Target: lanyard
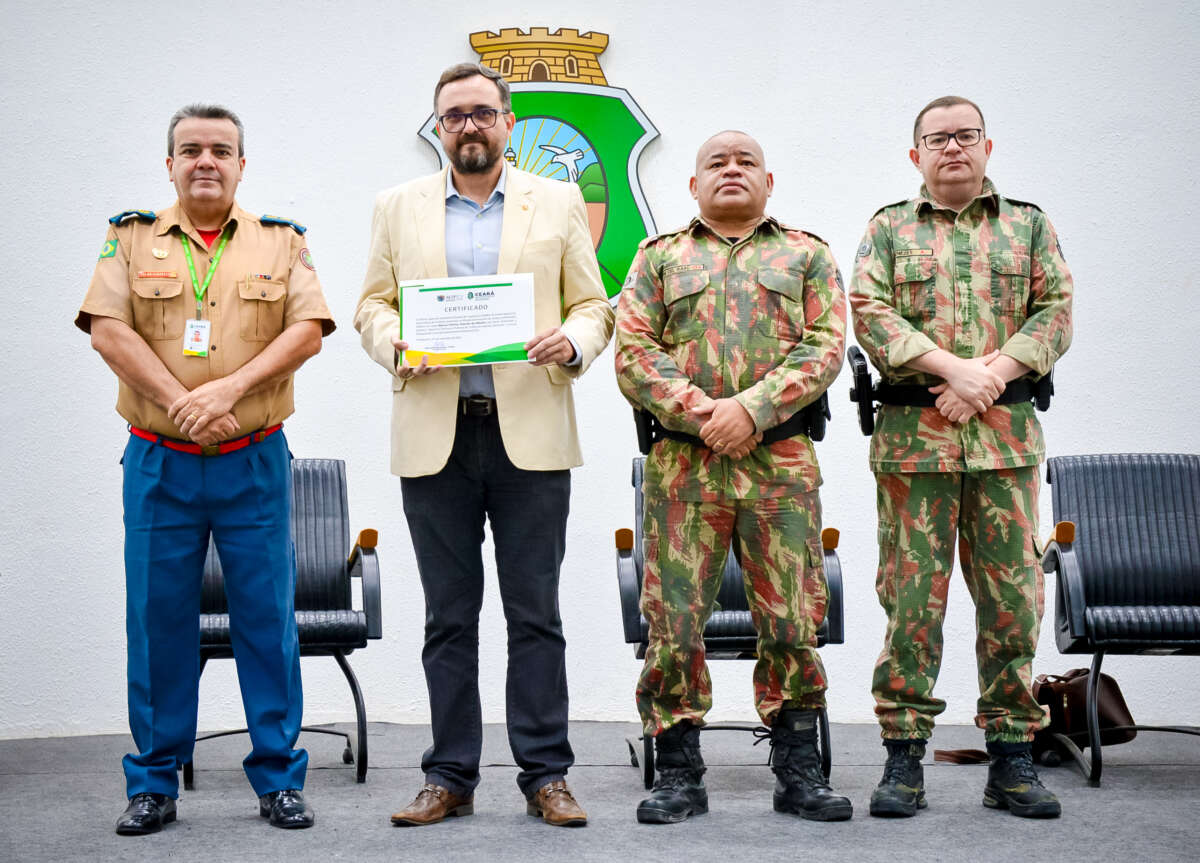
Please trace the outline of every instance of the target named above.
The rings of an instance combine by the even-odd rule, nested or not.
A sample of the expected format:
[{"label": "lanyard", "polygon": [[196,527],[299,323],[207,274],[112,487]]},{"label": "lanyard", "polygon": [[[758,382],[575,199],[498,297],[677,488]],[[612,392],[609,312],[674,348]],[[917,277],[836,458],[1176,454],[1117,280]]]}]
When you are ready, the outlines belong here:
[{"label": "lanyard", "polygon": [[206,294],[231,233],[227,230],[222,233],[221,239],[214,254],[202,286],[197,277],[189,240],[186,234],[180,234],[196,301],[197,318],[203,318],[203,299]]}]

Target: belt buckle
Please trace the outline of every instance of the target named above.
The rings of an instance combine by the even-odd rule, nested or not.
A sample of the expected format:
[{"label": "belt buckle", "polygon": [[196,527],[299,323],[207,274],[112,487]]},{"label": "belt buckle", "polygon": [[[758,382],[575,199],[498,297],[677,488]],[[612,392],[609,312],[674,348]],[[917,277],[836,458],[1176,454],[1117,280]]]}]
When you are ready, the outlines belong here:
[{"label": "belt buckle", "polygon": [[210,445],[205,445],[201,446],[201,456],[210,457],[220,455],[220,444],[212,444]]},{"label": "belt buckle", "polygon": [[489,397],[479,394],[474,394],[465,398],[465,402],[463,408],[465,414],[472,416],[491,416],[495,411],[495,401]]}]

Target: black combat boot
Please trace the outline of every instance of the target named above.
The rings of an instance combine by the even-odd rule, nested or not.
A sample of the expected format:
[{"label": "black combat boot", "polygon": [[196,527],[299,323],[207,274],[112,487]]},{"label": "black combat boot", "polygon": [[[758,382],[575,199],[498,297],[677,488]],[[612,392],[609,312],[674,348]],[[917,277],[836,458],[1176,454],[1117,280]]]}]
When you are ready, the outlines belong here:
[{"label": "black combat boot", "polygon": [[655,738],[657,777],[650,797],[642,801],[637,807],[637,820],[642,823],[678,823],[695,814],[705,814],[708,810],[708,797],[702,778],[706,770],[701,755],[699,741],[700,728],[685,720],[658,734]]},{"label": "black combat boot", "polygon": [[921,762],[926,750],[926,741],[922,739],[905,740],[884,740],[888,755],[881,781],[873,792],[870,801],[870,815],[882,817],[913,817],[919,809],[927,808],[923,783],[923,767]]},{"label": "black combat boot", "polygon": [[775,811],[793,813],[808,820],[829,821],[849,820],[853,814],[850,799],[834,794],[823,774],[817,746],[817,710],[784,709],[777,714],[771,728],[771,767],[777,778],[773,800]]},{"label": "black combat boot", "polygon": [[998,743],[989,741],[987,747],[991,759],[983,799],[983,806],[998,809],[1009,809],[1013,815],[1032,818],[1051,818],[1061,816],[1061,805],[1056,796],[1042,784],[1033,765],[1031,744]]}]

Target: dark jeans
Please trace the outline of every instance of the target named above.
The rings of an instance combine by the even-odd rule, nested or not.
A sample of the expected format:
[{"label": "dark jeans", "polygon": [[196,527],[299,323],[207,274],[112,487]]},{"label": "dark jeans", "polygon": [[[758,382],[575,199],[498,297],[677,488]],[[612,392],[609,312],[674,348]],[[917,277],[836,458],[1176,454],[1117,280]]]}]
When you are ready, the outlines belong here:
[{"label": "dark jeans", "polygon": [[421,760],[426,779],[465,796],[478,785],[482,730],[478,675],[478,621],[483,595],[482,548],[485,518],[491,523],[499,585],[508,634],[506,717],[510,747],[521,770],[517,782],[528,797],[544,783],[563,778],[574,759],[567,735],[568,701],[565,667],[565,647],[558,604],[559,571],[563,559],[570,490],[570,471],[526,471],[513,466],[505,452],[496,417],[459,416],[453,450],[446,466],[436,475],[402,479],[403,502],[426,600],[425,641],[422,658],[429,694],[433,742]]}]

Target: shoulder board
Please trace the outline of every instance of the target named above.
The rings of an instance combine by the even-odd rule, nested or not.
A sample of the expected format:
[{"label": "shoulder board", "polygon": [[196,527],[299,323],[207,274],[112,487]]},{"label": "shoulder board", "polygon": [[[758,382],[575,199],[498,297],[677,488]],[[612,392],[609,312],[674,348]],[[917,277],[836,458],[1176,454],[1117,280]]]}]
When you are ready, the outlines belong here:
[{"label": "shoulder board", "polygon": [[157,217],[155,212],[150,210],[125,210],[111,217],[108,221],[114,225],[120,225],[128,219],[133,218],[149,221],[154,221]]},{"label": "shoulder board", "polygon": [[300,224],[292,220],[277,216],[265,215],[260,216],[261,224],[274,224],[288,226],[295,230],[298,234],[303,235],[307,230],[306,226]]},{"label": "shoulder board", "polygon": [[688,230],[691,225],[687,225],[673,230],[661,232],[657,234],[648,236],[640,242],[638,248],[641,249],[645,248],[655,241],[682,233]]},{"label": "shoulder board", "polygon": [[1013,205],[1027,207],[1040,211],[1042,210],[1038,205],[1033,203],[1005,197],[1001,199]]},{"label": "shoulder board", "polygon": [[884,211],[893,207],[901,206],[909,203],[910,199],[904,199],[881,207],[873,214],[872,218],[873,218],[879,215]]},{"label": "shoulder board", "polygon": [[815,240],[820,244],[828,246],[828,243],[820,237],[812,232],[801,229],[794,229],[803,234]]}]

